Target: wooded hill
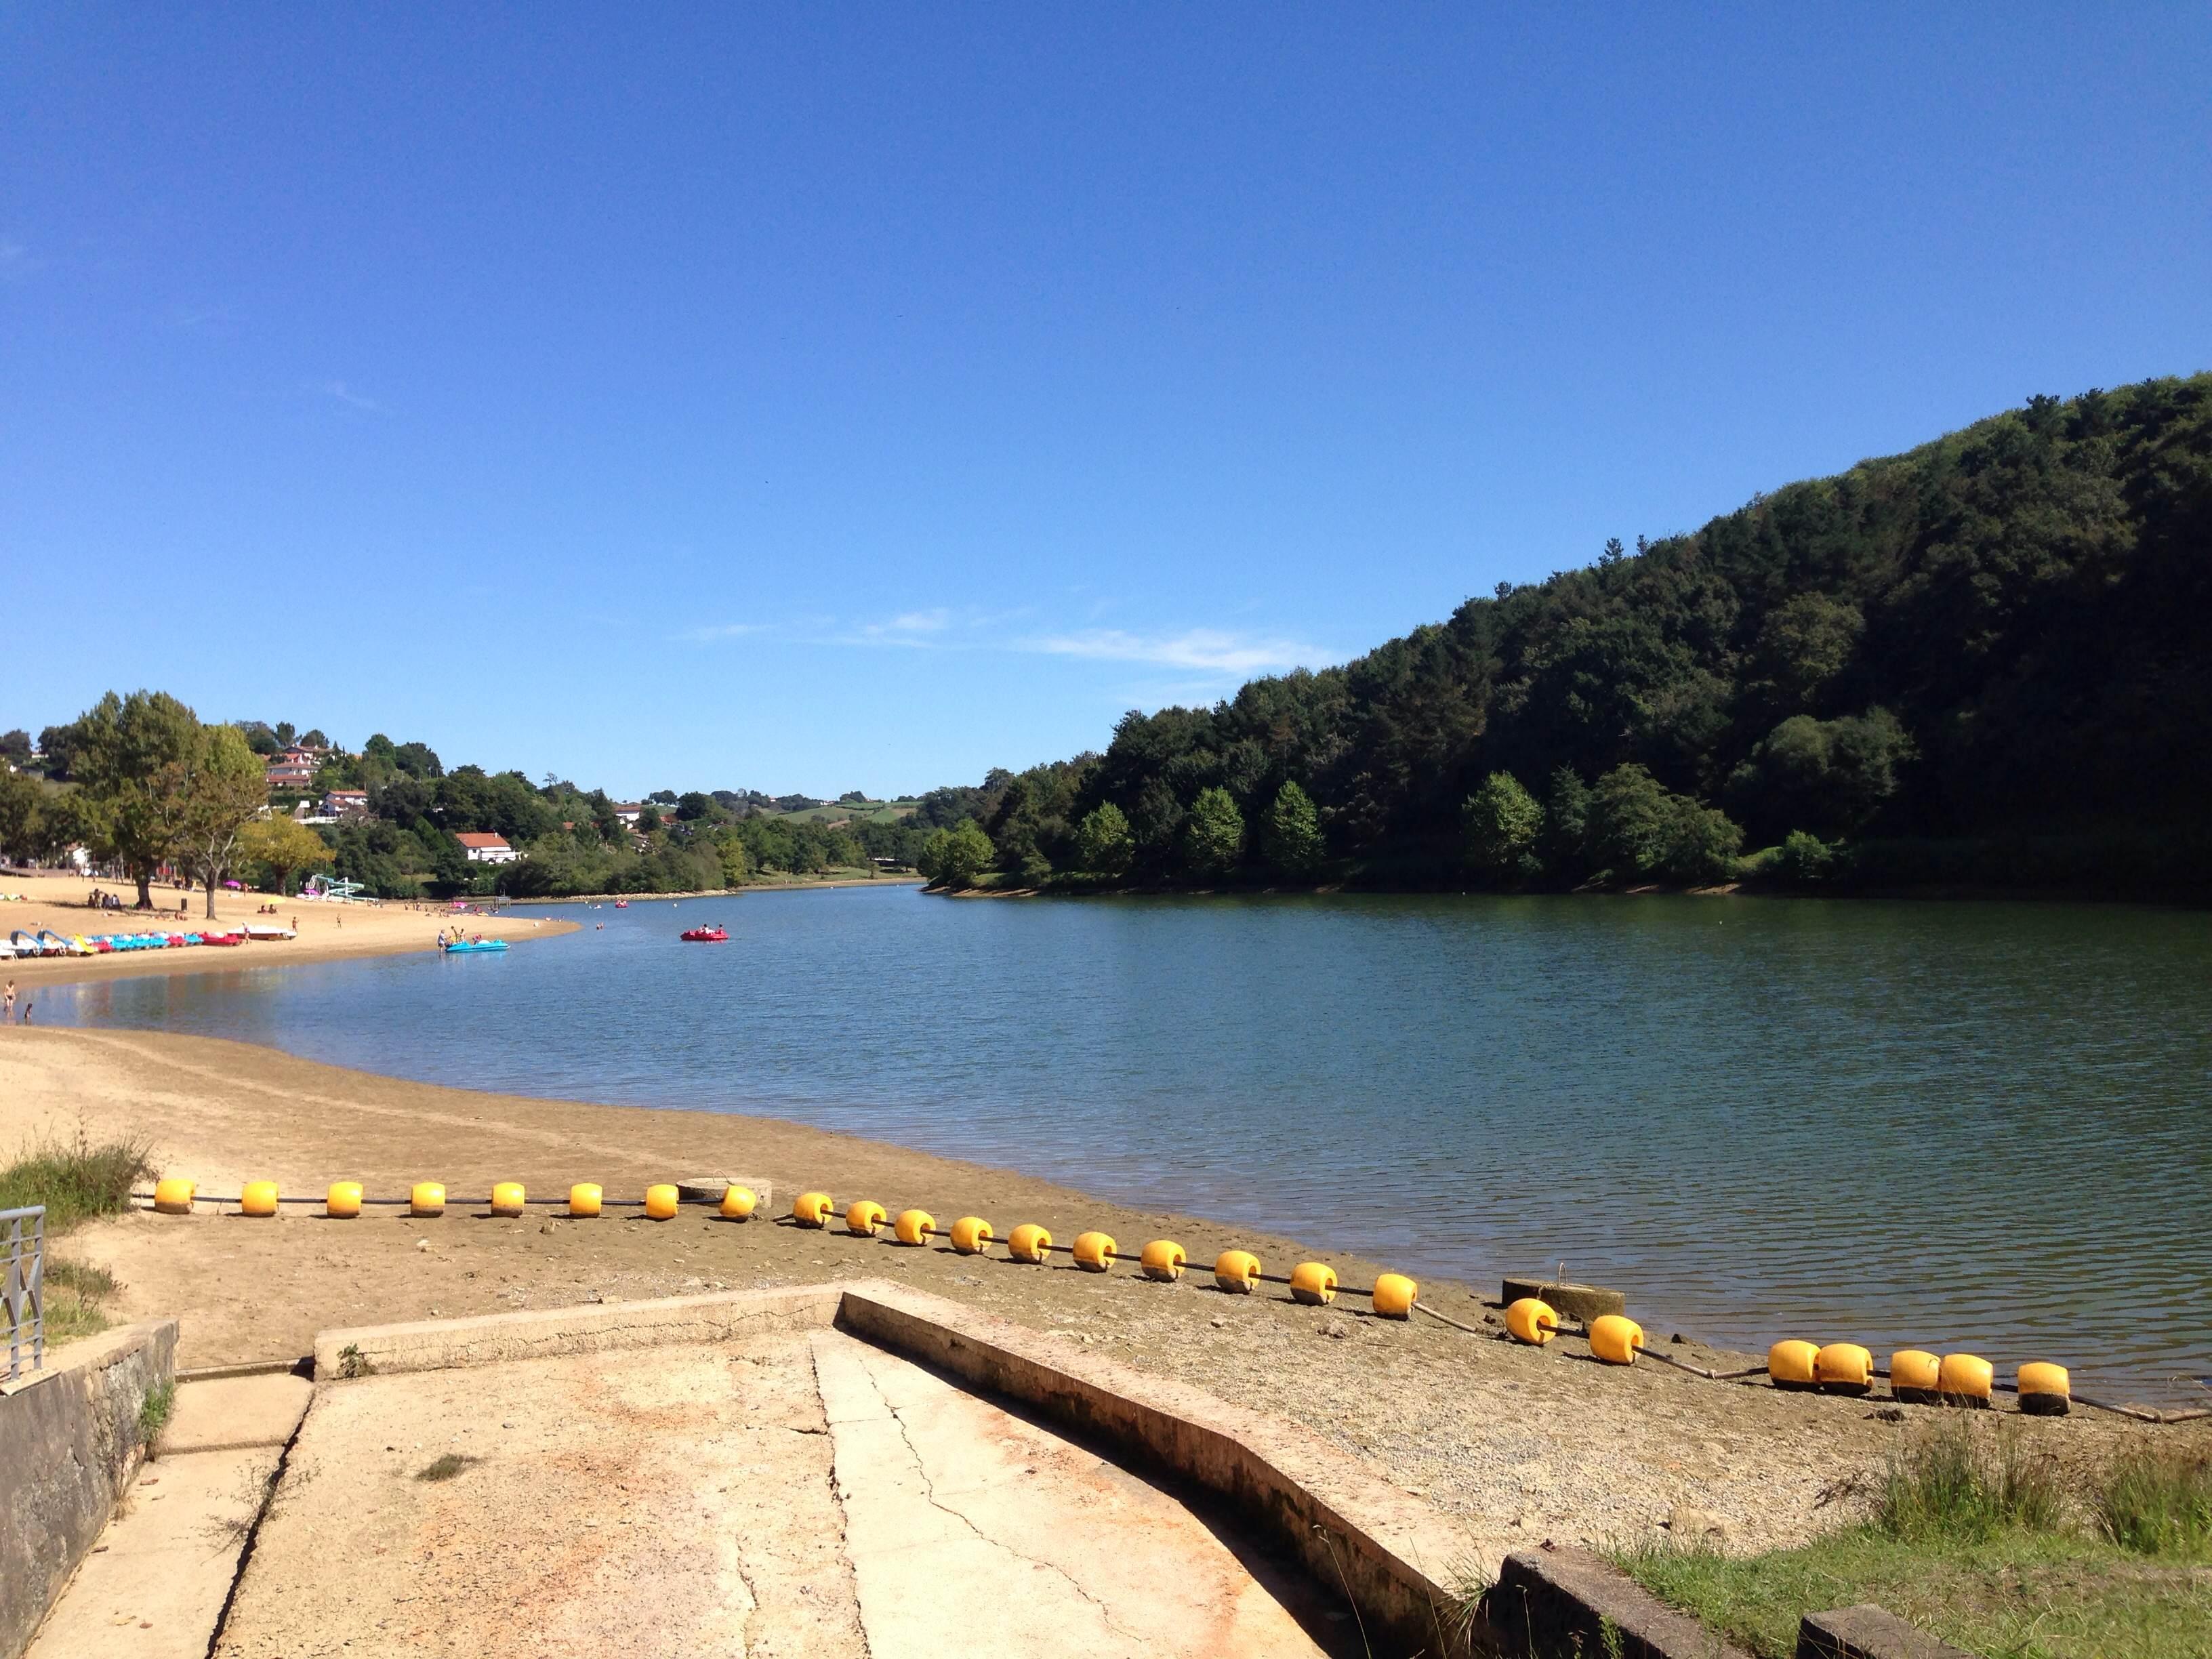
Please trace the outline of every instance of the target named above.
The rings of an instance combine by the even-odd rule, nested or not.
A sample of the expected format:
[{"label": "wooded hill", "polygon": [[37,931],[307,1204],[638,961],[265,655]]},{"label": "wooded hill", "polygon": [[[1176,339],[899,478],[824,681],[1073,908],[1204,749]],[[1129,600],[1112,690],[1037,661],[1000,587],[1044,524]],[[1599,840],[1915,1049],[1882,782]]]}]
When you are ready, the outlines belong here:
[{"label": "wooded hill", "polygon": [[2032,401],[1907,453],[1774,490],[1690,533],[1607,549],[1595,565],[1481,598],[1340,668],[1255,679],[1224,703],[1123,717],[1106,752],[990,779],[975,800],[992,865],[1029,883],[1088,871],[1135,883],[1340,878],[1391,884],[1536,884],[1708,879],[1741,871],[1738,853],[1790,840],[1788,857],[1763,864],[1800,880],[2183,885],[2203,881],[2202,815],[2212,753],[2212,374]]}]

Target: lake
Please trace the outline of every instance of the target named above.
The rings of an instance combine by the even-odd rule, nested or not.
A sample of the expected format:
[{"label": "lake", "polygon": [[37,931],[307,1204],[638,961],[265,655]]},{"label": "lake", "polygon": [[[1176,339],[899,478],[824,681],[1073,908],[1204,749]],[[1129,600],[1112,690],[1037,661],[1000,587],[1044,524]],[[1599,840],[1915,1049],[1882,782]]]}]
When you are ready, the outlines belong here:
[{"label": "lake", "polygon": [[[2177,1403],[2212,1364],[2212,916],[2131,907],[1643,897],[1314,896],[950,902],[900,886],[531,911],[583,921],[585,932],[479,958],[408,957],[50,988],[40,1017],[244,1038],[325,1061],[443,1084],[530,1095],[773,1114],[1058,1179],[1121,1200],[1250,1223],[1495,1291],[1500,1273],[1549,1267],[1623,1288],[1656,1340],[1675,1328],[1757,1352],[1782,1335],[1977,1351],[2004,1367],[2027,1357],[2072,1364],[2081,1382]],[[729,925],[728,945],[678,945],[678,928],[712,919]]]}]

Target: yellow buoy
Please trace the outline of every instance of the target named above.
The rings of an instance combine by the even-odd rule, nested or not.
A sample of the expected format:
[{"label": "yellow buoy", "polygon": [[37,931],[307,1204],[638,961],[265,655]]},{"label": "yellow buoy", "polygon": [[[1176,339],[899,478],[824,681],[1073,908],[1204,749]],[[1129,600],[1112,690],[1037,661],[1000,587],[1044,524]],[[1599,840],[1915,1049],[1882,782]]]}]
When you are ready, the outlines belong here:
[{"label": "yellow buoy", "polygon": [[274,1181],[261,1180],[246,1182],[241,1189],[240,1206],[241,1214],[251,1217],[269,1218],[276,1216],[278,1207],[278,1188]]},{"label": "yellow buoy", "polygon": [[828,1224],[828,1218],[835,1210],[834,1200],[829,1194],[819,1192],[809,1192],[799,1194],[794,1200],[792,1213],[793,1219],[802,1226],[811,1228],[825,1228]]},{"label": "yellow buoy", "polygon": [[1220,1254],[1213,1267],[1217,1284],[1223,1291],[1247,1294],[1255,1291],[1261,1268],[1261,1261],[1252,1253],[1239,1249],[1232,1249]]},{"label": "yellow buoy", "polygon": [[1334,1270],[1325,1263],[1308,1261],[1297,1265],[1291,1276],[1291,1291],[1294,1300],[1307,1305],[1325,1306],[1333,1300],[1338,1288],[1338,1277]]},{"label": "yellow buoy", "polygon": [[1816,1382],[1822,1391],[1833,1394],[1863,1395],[1872,1388],[1872,1354],[1863,1346],[1840,1341],[1823,1346],[1814,1355],[1814,1370]]},{"label": "yellow buoy", "polygon": [[1894,1399],[1909,1403],[1932,1404],[1937,1401],[1941,1360],[1938,1356],[1923,1350],[1904,1350],[1893,1352],[1889,1364],[1890,1392]]},{"label": "yellow buoy", "polygon": [[1380,1316],[1401,1320],[1407,1319],[1418,1297],[1418,1282],[1407,1275],[1387,1272],[1377,1278],[1372,1293],[1373,1311]]},{"label": "yellow buoy", "polygon": [[1073,1244],[1073,1255],[1078,1266],[1088,1271],[1103,1273],[1109,1270],[1117,1253],[1116,1242],[1109,1235],[1100,1231],[1087,1231],[1079,1235]]},{"label": "yellow buoy", "polygon": [[1141,1253],[1140,1266],[1145,1277],[1157,1281],[1171,1282],[1179,1279],[1187,1261],[1187,1254],[1182,1246],[1172,1240],[1158,1239],[1147,1243]]},{"label": "yellow buoy", "polygon": [[680,1203],[678,1188],[672,1183],[657,1183],[648,1186],[645,1194],[644,1213],[647,1218],[663,1221],[675,1218]]},{"label": "yellow buoy", "polygon": [[1008,1249],[1012,1260],[1036,1262],[1043,1261],[1052,1242],[1052,1236],[1045,1227],[1033,1224],[1023,1224],[1016,1227],[1008,1241]]},{"label": "yellow buoy", "polygon": [[964,1255],[980,1254],[987,1249],[995,1236],[992,1225],[987,1219],[975,1216],[965,1216],[955,1221],[951,1232],[952,1246],[957,1252]]},{"label": "yellow buoy", "polygon": [[591,1218],[601,1216],[603,1206],[603,1189],[599,1183],[580,1182],[571,1185],[568,1195],[568,1215],[577,1218]]},{"label": "yellow buoy", "polygon": [[1558,1333],[1559,1322],[1557,1312],[1550,1304],[1538,1297],[1521,1297],[1510,1304],[1506,1310],[1506,1324],[1509,1334],[1516,1340],[1526,1345],[1540,1346],[1553,1340]]},{"label": "yellow buoy", "polygon": [[520,1217],[525,1212],[526,1192],[524,1183],[507,1182],[496,1183],[493,1186],[489,1208],[495,1216]]},{"label": "yellow buoy", "polygon": [[157,1181],[153,1206],[161,1214],[191,1214],[196,1194],[196,1182],[185,1177],[166,1177]]},{"label": "yellow buoy", "polygon": [[895,1237],[899,1243],[909,1246],[926,1246],[935,1228],[934,1218],[928,1212],[919,1209],[909,1209],[900,1212],[894,1224]]},{"label": "yellow buoy", "polygon": [[845,1221],[848,1233],[856,1237],[872,1237],[876,1228],[883,1223],[887,1214],[883,1206],[871,1200],[860,1200],[853,1204],[846,1212]]},{"label": "yellow buoy", "polygon": [[1600,1359],[1611,1364],[1633,1364],[1636,1352],[1644,1346],[1644,1334],[1639,1323],[1624,1316],[1610,1314],[1600,1316],[1589,1328],[1589,1341],[1592,1352]]},{"label": "yellow buoy", "polygon": [[1973,1407],[1989,1407],[1994,1376],[1993,1366],[1985,1359],[1969,1354],[1948,1354],[1942,1358],[1938,1374],[1937,1389],[1945,1404]]},{"label": "yellow buoy", "polygon": [[1810,1341],[1792,1340],[1778,1342],[1771,1346],[1768,1360],[1769,1378],[1775,1387],[1786,1389],[1810,1389],[1815,1385],[1815,1364],[1819,1349]]},{"label": "yellow buoy", "polygon": [[740,1221],[749,1219],[753,1214],[759,1201],[753,1189],[738,1185],[726,1186],[720,1203],[720,1212],[724,1218]]},{"label": "yellow buoy", "polygon": [[2017,1389],[2020,1410],[2026,1414],[2062,1416],[2068,1413],[2070,1405],[2070,1377],[2066,1367],[2046,1362],[2029,1362],[2020,1364],[2017,1373]]},{"label": "yellow buoy", "polygon": [[1781,1389],[1808,1389],[1814,1385],[1814,1362],[1821,1353],[1817,1343],[1800,1343],[1794,1338],[1767,1349],[1767,1382]]},{"label": "yellow buoy", "polygon": [[410,1189],[410,1214],[418,1217],[434,1217],[442,1215],[446,1201],[446,1189],[441,1183],[426,1182],[415,1183]]},{"label": "yellow buoy", "polygon": [[361,1182],[349,1181],[331,1182],[326,1191],[326,1216],[334,1218],[355,1218],[360,1215],[362,1206],[363,1189]]}]

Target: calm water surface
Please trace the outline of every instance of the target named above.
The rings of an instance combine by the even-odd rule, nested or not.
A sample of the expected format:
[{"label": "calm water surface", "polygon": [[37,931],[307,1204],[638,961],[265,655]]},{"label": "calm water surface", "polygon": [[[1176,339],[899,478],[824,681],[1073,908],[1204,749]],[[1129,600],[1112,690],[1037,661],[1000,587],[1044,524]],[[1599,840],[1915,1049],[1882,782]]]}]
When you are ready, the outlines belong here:
[{"label": "calm water surface", "polygon": [[[779,1115],[1059,1179],[1127,1201],[1250,1222],[1493,1289],[1500,1272],[1549,1266],[1624,1287],[1645,1322],[1759,1351],[1781,1334],[1972,1349],[2003,1364],[2047,1356],[2144,1399],[2176,1399],[2212,1365],[2212,916],[2142,909],[2053,905],[1356,896],[1024,902],[947,902],[902,889],[799,892],[544,914],[585,921],[585,932],[484,958],[410,957],[113,981],[43,993],[41,1016],[239,1037],[337,1064],[488,1091]],[[731,927],[727,946],[679,945],[678,927],[714,918]]]}]

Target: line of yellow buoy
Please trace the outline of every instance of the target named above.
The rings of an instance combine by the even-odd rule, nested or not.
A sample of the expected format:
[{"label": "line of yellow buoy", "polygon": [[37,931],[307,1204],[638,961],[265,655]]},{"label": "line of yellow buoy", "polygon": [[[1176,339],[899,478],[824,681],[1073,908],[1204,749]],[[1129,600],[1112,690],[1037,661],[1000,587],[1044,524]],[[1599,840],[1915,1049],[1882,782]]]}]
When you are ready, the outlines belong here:
[{"label": "line of yellow buoy", "polygon": [[[1997,1386],[1991,1363],[1973,1354],[1897,1350],[1883,1369],[1863,1345],[1789,1340],[1773,1344],[1762,1374],[1778,1389],[1863,1395],[1885,1377],[1893,1399],[1905,1403],[1989,1407]],[[1263,1282],[1284,1285],[1301,1304],[1327,1306],[1343,1291],[1368,1297],[1376,1316],[1403,1322],[1415,1308],[1471,1335],[1483,1334],[1419,1301],[1419,1283],[1407,1275],[1385,1272],[1368,1291],[1341,1286],[1336,1270],[1322,1261],[1302,1261],[1286,1276],[1267,1274],[1253,1252],[1234,1248],[1220,1253],[1212,1268],[1216,1286],[1226,1292],[1250,1295]],[[847,1206],[841,1216],[848,1234],[873,1239],[887,1224],[898,1244],[915,1248],[943,1237],[962,1255],[983,1255],[1001,1241],[989,1219],[969,1214],[942,1229],[929,1212],[912,1207],[891,1216],[880,1203],[865,1199]],[[2064,1415],[2075,1401],[2154,1422],[2180,1421],[2212,1413],[2150,1413],[2075,1395],[2065,1366],[2035,1360],[2023,1363],[2008,1387],[2026,1414]],[[1010,1261],[1040,1264],[1059,1251],[1085,1272],[1109,1273],[1120,1258],[1117,1241],[1103,1231],[1084,1231],[1070,1244],[1056,1244],[1048,1228],[1022,1223],[1002,1241]],[[568,1189],[565,1213],[576,1219],[599,1217],[608,1205],[640,1206],[647,1219],[667,1220],[679,1213],[680,1189],[672,1182],[649,1185],[640,1200],[607,1200],[599,1183],[577,1182]],[[323,1200],[328,1217],[357,1218],[366,1204],[405,1204],[410,1216],[441,1216],[449,1201],[443,1184],[415,1182],[406,1200],[368,1200],[357,1181],[331,1182]],[[1590,1321],[1583,1333],[1595,1359],[1627,1367],[1646,1349],[1643,1327],[1623,1314],[1606,1314]],[[1541,1348],[1562,1332],[1558,1311],[1539,1297],[1523,1297],[1505,1308],[1505,1332],[1515,1342]],[[1147,1279],[1171,1283],[1182,1279],[1189,1260],[1182,1244],[1164,1237],[1146,1243],[1137,1261]],[[829,1193],[810,1189],[793,1200],[788,1218],[799,1228],[827,1231],[840,1212]],[[167,1176],[156,1183],[152,1206],[161,1214],[190,1214],[199,1200],[192,1180]],[[282,1198],[273,1180],[246,1182],[236,1201],[244,1216],[273,1217],[281,1203],[315,1200]],[[760,1200],[749,1188],[731,1184],[721,1194],[718,1214],[741,1222],[754,1217]],[[495,1215],[521,1216],[528,1200],[523,1182],[495,1182],[488,1206]],[[1745,1382],[1762,1370],[1720,1375],[1652,1350],[1650,1356],[1709,1380]]]}]

